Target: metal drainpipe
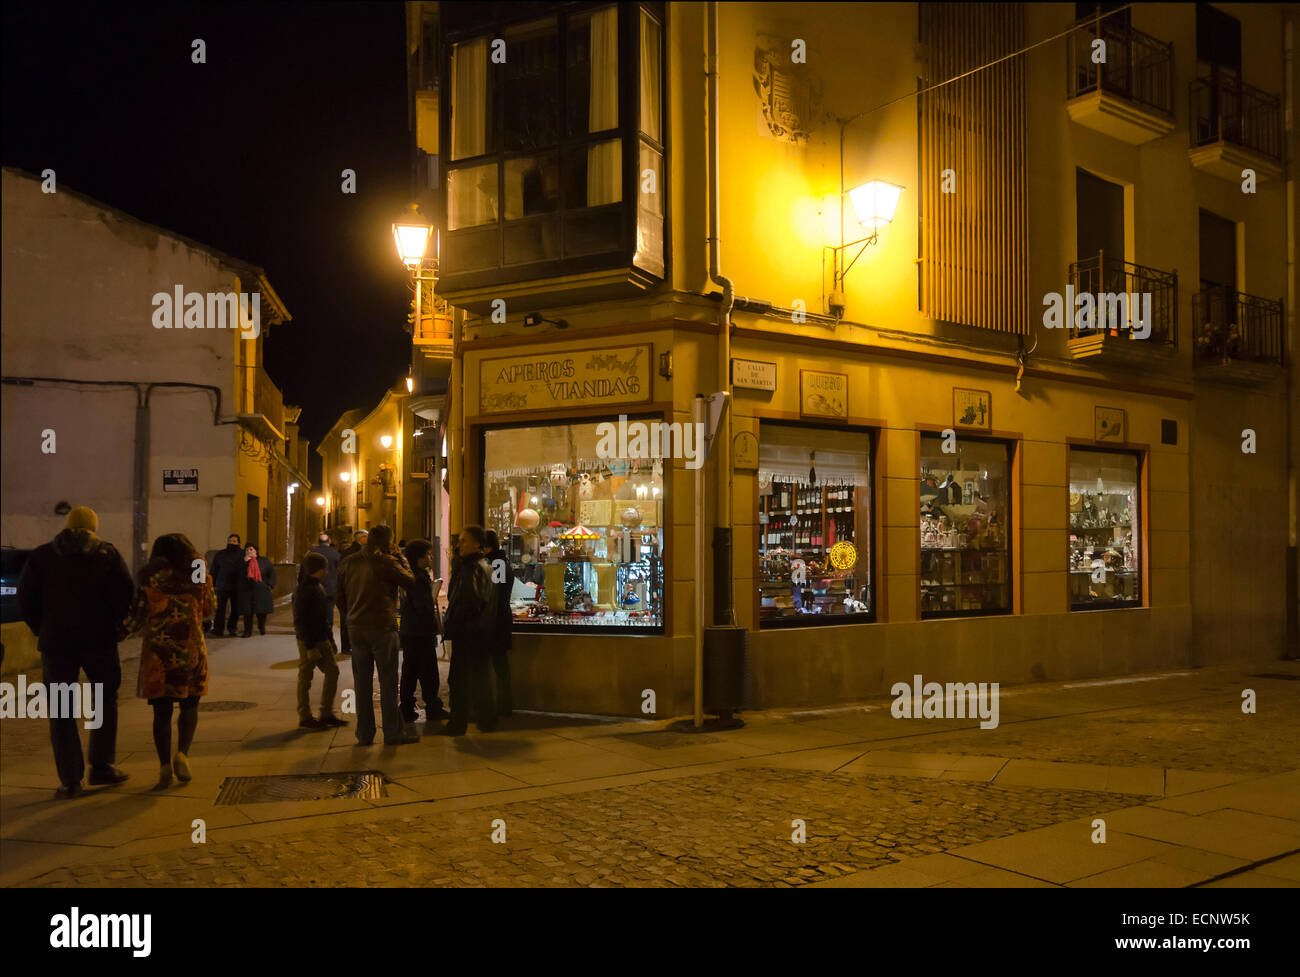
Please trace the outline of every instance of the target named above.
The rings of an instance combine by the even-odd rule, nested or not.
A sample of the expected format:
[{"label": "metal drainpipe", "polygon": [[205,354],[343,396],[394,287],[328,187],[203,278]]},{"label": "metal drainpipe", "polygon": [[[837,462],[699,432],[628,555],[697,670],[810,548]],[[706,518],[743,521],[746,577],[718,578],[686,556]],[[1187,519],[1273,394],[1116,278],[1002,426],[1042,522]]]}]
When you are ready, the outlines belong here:
[{"label": "metal drainpipe", "polygon": [[1292,9],[1283,11],[1283,53],[1286,135],[1286,182],[1285,186],[1286,208],[1287,302],[1290,342],[1284,344],[1284,355],[1290,358],[1285,372],[1287,461],[1289,496],[1289,532],[1286,567],[1286,629],[1284,658],[1300,659],[1300,522],[1300,473],[1297,469],[1296,444],[1296,429],[1300,422],[1300,408],[1296,395],[1300,365],[1297,360],[1300,344],[1300,319],[1297,315],[1296,249],[1296,168],[1300,163],[1296,158],[1296,66],[1294,52],[1296,17]]},{"label": "metal drainpipe", "polygon": [[[723,290],[720,318],[720,340],[718,350],[718,390],[730,392],[730,369],[731,314],[734,303],[734,284],[720,273],[720,213],[719,180],[720,161],[718,19],[718,3],[714,0],[708,4],[708,115],[710,158],[708,190],[709,198],[709,278]],[[714,625],[733,624],[734,606],[732,579],[732,530],[731,504],[733,476],[730,447],[730,410],[726,410],[713,444],[717,461],[717,512],[713,543],[714,557]]]}]

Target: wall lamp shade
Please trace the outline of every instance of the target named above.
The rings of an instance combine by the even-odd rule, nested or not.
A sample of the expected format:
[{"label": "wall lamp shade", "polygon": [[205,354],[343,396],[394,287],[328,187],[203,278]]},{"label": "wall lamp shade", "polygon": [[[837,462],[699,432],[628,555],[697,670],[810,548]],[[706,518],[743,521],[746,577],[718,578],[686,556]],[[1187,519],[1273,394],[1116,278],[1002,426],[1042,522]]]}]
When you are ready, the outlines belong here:
[{"label": "wall lamp shade", "polygon": [[384,449],[390,449],[393,443],[393,439],[391,435],[384,435],[380,438],[380,442]]},{"label": "wall lamp shade", "polygon": [[340,473],[339,478],[345,483],[349,482],[351,477],[350,473],[346,471]]},{"label": "wall lamp shade", "polygon": [[401,219],[392,225],[398,254],[403,263],[409,267],[416,267],[425,260],[434,228],[420,216],[417,209],[412,205]]},{"label": "wall lamp shade", "polygon": [[323,496],[318,496],[315,501],[318,507],[324,507],[326,501]]},{"label": "wall lamp shade", "polygon": [[883,181],[874,180],[848,191],[857,218],[862,227],[872,233],[892,222],[903,187]]}]

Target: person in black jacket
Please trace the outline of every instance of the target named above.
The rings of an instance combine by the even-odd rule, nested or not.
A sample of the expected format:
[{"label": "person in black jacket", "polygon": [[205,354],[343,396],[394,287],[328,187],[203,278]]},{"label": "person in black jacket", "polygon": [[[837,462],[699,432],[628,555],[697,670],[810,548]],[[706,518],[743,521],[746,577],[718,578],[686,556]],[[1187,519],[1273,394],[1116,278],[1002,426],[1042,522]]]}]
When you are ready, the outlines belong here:
[{"label": "person in black jacket", "polygon": [[[340,562],[350,556],[362,551],[368,541],[369,532],[363,529],[357,531],[351,544],[341,551]],[[346,615],[340,612],[340,623],[341,655],[350,656],[351,652],[351,640],[347,622]],[[338,596],[337,581],[337,569],[335,596],[336,602]]]},{"label": "person in black jacket", "polygon": [[414,577],[414,583],[402,594],[399,633],[402,652],[402,661],[399,685],[399,703],[405,722],[414,724],[418,717],[415,702],[417,681],[420,687],[426,714],[426,734],[436,722],[448,716],[439,696],[440,680],[436,651],[441,618],[435,601],[442,582],[432,583],[429,577],[433,547],[429,541],[421,539],[410,542],[405,549],[405,557]]},{"label": "person in black jacket", "polygon": [[486,534],[487,560],[491,568],[493,583],[497,590],[497,625],[489,645],[496,681],[496,703],[498,716],[509,717],[512,713],[512,700],[509,661],[509,652],[512,646],[513,616],[510,603],[512,595],[514,575],[510,559],[499,543],[496,532],[488,530]]},{"label": "person in black jacket", "polygon": [[[34,551],[21,572],[17,596],[23,619],[38,637],[45,686],[77,682],[83,668],[90,683],[102,690],[98,714],[83,719],[92,725],[89,739],[90,785],[113,785],[125,781],[129,776],[114,767],[118,715],[117,696],[121,681],[121,666],[117,645],[134,598],[134,583],[117,549],[97,536],[98,519],[93,510],[79,505],[70,511],[64,531]],[[85,762],[77,724],[80,717],[54,716],[51,708],[50,733],[60,785],[55,796],[64,799],[81,795]]]},{"label": "person in black jacket", "polygon": [[[213,558],[209,570],[213,579],[217,604],[212,632],[215,637],[225,632],[228,637],[236,637],[237,601],[240,575],[243,568],[241,540],[239,535],[233,533],[228,536],[226,547]],[[227,624],[227,607],[229,611]]]},{"label": "person in black jacket", "polygon": [[251,637],[253,617],[257,618],[259,633],[265,636],[267,616],[274,611],[273,589],[275,585],[276,576],[273,564],[266,558],[261,556],[256,546],[250,543],[245,549],[241,560],[237,594],[238,609],[243,618],[243,629],[239,637]]},{"label": "person in black jacket", "polygon": [[[315,730],[344,726],[345,722],[334,715],[333,704],[339,677],[339,668],[335,661],[332,637],[332,609],[321,583],[328,573],[329,563],[323,555],[311,551],[303,558],[302,577],[293,597],[293,618],[299,653],[297,699],[300,728]],[[320,719],[314,718],[310,706],[310,687],[316,667],[324,674]]]},{"label": "person in black jacket", "polygon": [[457,540],[457,555],[448,588],[448,606],[443,635],[454,643],[448,679],[452,715],[443,731],[445,735],[460,736],[466,733],[472,699],[479,732],[490,732],[495,728],[496,718],[490,671],[491,663],[490,644],[497,625],[496,590],[491,580],[491,567],[483,556],[486,534],[480,526],[469,526],[461,531]]}]

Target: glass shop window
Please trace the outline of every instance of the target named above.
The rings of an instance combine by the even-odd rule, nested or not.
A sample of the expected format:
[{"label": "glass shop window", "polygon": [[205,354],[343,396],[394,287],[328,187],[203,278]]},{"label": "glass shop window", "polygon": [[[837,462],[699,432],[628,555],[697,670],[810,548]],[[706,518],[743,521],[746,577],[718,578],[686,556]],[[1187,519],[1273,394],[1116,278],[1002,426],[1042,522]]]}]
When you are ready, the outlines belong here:
[{"label": "glass shop window", "polygon": [[510,602],[517,630],[565,631],[592,628],[660,632],[664,624],[665,467],[671,459],[603,457],[600,422],[496,428],[483,433],[484,528],[495,530],[509,556],[514,575]]},{"label": "glass shop window", "polygon": [[969,616],[1008,613],[1012,610],[1010,543],[1011,445],[1005,442],[959,437],[952,453],[944,453],[942,435],[924,433],[921,438],[920,496],[920,589],[922,618]]},{"label": "glass shop window", "polygon": [[1142,606],[1139,456],[1134,453],[1105,451],[1071,446],[1069,450],[1069,572],[1072,610],[1082,610]]},{"label": "glass shop window", "polygon": [[871,574],[872,505],[871,482],[872,437],[870,432],[763,423],[759,434],[759,550],[758,599],[760,627],[820,624],[838,624],[875,619]]}]

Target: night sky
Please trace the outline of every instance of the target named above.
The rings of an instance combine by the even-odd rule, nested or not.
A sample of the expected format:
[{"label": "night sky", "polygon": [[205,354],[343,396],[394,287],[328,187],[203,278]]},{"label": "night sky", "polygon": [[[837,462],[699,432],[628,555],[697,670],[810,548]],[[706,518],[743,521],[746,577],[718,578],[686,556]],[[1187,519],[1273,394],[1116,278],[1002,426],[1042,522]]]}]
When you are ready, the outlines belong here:
[{"label": "night sky", "polygon": [[[11,1],[3,6],[3,163],[35,173],[55,168],[59,188],[73,189],[142,219],[262,267],[294,319],[273,329],[265,345],[267,369],[290,403],[303,406],[302,430],[314,446],[344,410],[375,406],[385,389],[405,376],[411,347],[403,329],[411,295],[394,248],[390,224],[411,197],[402,4],[42,4]],[[341,193],[343,168],[357,170],[357,194]],[[206,40],[207,64],[191,63],[191,41]]]}]

